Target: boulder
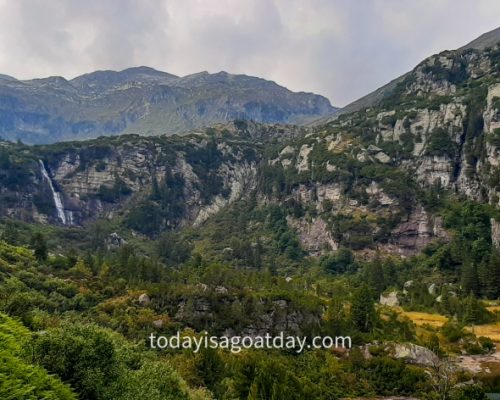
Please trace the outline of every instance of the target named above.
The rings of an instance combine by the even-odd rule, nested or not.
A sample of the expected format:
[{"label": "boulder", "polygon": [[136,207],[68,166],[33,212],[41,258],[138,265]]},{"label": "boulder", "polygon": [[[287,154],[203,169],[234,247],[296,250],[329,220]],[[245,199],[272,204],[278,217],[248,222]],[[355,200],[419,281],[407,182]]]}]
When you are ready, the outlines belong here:
[{"label": "boulder", "polygon": [[413,280],[408,280],[410,281],[406,281],[403,286],[406,289],[410,288],[413,284]]},{"label": "boulder", "polygon": [[154,327],[158,329],[162,328],[164,323],[162,319],[159,319],[152,322],[153,327]]},{"label": "boulder", "polygon": [[386,294],[382,294],[380,295],[380,299],[379,301],[381,305],[386,305],[392,307],[399,306],[398,292],[396,291],[391,291],[390,293]]},{"label": "boulder", "polygon": [[404,359],[407,363],[420,365],[427,366],[431,366],[435,365],[439,360],[438,356],[433,352],[427,348],[410,343],[404,344],[396,343],[391,346],[389,350],[390,355],[397,359]]},{"label": "boulder", "polygon": [[138,298],[138,300],[139,304],[144,305],[146,305],[150,303],[151,301],[149,296],[145,293],[142,293]]},{"label": "boulder", "polygon": [[431,283],[433,284],[429,285],[428,290],[429,294],[433,296],[436,296],[437,292],[437,285],[435,283]]},{"label": "boulder", "polygon": [[390,157],[386,154],[382,152],[378,152],[374,157],[380,162],[386,164],[391,162],[391,157]]},{"label": "boulder", "polygon": [[108,250],[111,249],[120,247],[128,243],[127,242],[127,241],[122,238],[118,233],[114,232],[108,236],[106,242]]},{"label": "boulder", "polygon": [[228,289],[226,287],[222,286],[218,286],[216,287],[215,288],[215,292],[219,294],[226,294],[228,293]]}]

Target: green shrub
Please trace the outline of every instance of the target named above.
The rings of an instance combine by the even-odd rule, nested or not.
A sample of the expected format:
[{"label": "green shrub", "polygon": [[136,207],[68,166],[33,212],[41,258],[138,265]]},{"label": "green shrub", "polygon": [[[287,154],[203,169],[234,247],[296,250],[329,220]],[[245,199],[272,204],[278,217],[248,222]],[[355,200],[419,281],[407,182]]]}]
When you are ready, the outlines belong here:
[{"label": "green shrub", "polygon": [[462,326],[458,325],[458,324],[451,321],[450,321],[446,323],[441,327],[441,331],[443,335],[446,339],[452,343],[456,343],[457,342],[461,339],[465,337],[466,334]]},{"label": "green shrub", "polygon": [[457,146],[455,142],[451,139],[450,135],[442,128],[438,128],[431,133],[426,147],[425,154],[429,156],[447,156],[450,158],[454,158],[457,150]]}]

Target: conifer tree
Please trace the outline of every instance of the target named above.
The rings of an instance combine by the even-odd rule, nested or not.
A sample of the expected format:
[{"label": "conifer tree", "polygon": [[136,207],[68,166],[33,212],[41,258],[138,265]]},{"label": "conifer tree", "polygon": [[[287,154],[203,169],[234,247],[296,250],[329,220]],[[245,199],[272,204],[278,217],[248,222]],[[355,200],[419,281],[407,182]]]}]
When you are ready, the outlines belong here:
[{"label": "conifer tree", "polygon": [[360,288],[355,291],[352,299],[351,310],[351,320],[356,329],[362,332],[369,332],[372,328],[375,317],[375,312],[373,296],[369,286],[364,283]]},{"label": "conifer tree", "polygon": [[464,302],[464,306],[462,320],[467,325],[473,325],[477,322],[478,306],[477,300],[471,291]]},{"label": "conifer tree", "polygon": [[32,236],[31,242],[32,248],[33,248],[35,257],[40,261],[44,261],[47,259],[48,255],[48,250],[47,243],[45,237],[42,233],[38,232]]},{"label": "conifer tree", "polygon": [[375,261],[367,266],[367,274],[366,278],[368,285],[372,288],[376,295],[382,293],[386,286],[385,283],[384,272],[382,268],[381,262],[379,260],[375,260]]},{"label": "conifer tree", "polygon": [[464,263],[461,276],[461,281],[462,287],[465,293],[473,292],[475,295],[479,295],[479,280],[477,266],[471,263]]},{"label": "conifer tree", "polygon": [[491,299],[498,299],[500,296],[500,256],[496,250],[491,256],[490,259],[485,277],[484,288],[486,296]]}]

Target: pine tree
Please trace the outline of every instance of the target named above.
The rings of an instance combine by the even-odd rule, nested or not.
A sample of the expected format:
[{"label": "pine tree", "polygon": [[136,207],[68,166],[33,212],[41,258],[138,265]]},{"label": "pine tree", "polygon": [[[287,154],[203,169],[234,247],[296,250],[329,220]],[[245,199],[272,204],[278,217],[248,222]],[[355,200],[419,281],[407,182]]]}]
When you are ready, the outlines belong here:
[{"label": "pine tree", "polygon": [[375,317],[375,312],[373,296],[369,286],[365,284],[355,291],[352,299],[351,310],[351,319],[354,326],[361,332],[369,332],[373,325]]},{"label": "pine tree", "polygon": [[490,259],[487,270],[487,274],[485,277],[485,294],[488,298],[493,299],[498,299],[500,296],[500,256],[496,250],[491,256]]},{"label": "pine tree", "polygon": [[478,279],[479,293],[482,297],[483,296],[489,297],[489,282],[491,278],[490,273],[490,264],[484,262],[479,265],[477,270],[478,272]]},{"label": "pine tree", "polygon": [[39,232],[37,232],[32,236],[31,243],[36,259],[40,261],[44,261],[47,259],[48,255],[48,249],[46,240],[43,234]]},{"label": "pine tree", "polygon": [[433,332],[429,338],[428,347],[428,348],[436,354],[438,354],[439,355],[441,351],[440,348],[440,344],[438,336],[434,333]]},{"label": "pine tree", "polygon": [[158,180],[155,172],[153,172],[152,175],[152,184],[151,199],[155,200],[159,200],[161,196],[160,197],[160,192]]},{"label": "pine tree", "polygon": [[79,258],[77,262],[74,267],[74,271],[80,276],[86,278],[90,278],[93,274],[93,273],[89,266],[87,266],[83,259]]},{"label": "pine tree", "polygon": [[467,263],[463,265],[461,280],[462,287],[464,292],[467,293],[473,292],[475,295],[479,295],[479,280],[477,267],[475,264]]},{"label": "pine tree", "polygon": [[15,225],[12,221],[8,221],[5,225],[4,227],[4,231],[2,232],[1,239],[3,240],[9,244],[13,245],[17,245],[19,242],[19,232]]},{"label": "pine tree", "polygon": [[452,316],[454,312],[451,302],[450,294],[448,288],[444,288],[442,292],[440,306],[441,309],[444,314]]},{"label": "pine tree", "polygon": [[381,263],[379,260],[375,260],[375,261],[367,266],[366,280],[369,286],[375,291],[376,295],[382,293],[386,286],[385,283],[384,271],[383,271]]},{"label": "pine tree", "polygon": [[465,300],[464,304],[462,320],[466,325],[473,325],[477,322],[478,306],[477,300],[471,291]]}]

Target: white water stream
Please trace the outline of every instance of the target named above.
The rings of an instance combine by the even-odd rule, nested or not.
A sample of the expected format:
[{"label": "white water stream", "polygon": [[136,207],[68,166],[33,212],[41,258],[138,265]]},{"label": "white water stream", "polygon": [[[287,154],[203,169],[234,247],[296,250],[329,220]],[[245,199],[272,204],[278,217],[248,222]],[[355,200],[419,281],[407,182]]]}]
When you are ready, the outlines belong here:
[{"label": "white water stream", "polygon": [[65,226],[67,221],[65,212],[61,195],[58,191],[56,193],[52,180],[49,175],[42,160],[39,160],[40,168],[41,168],[41,172],[44,178],[48,183],[52,193],[53,198],[56,208],[58,217]]}]

